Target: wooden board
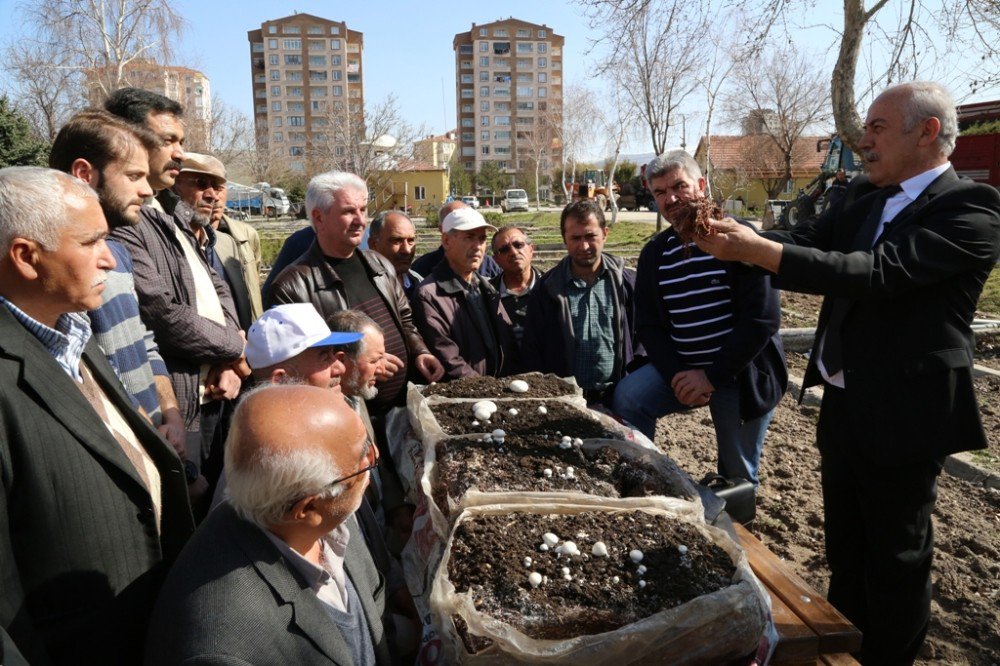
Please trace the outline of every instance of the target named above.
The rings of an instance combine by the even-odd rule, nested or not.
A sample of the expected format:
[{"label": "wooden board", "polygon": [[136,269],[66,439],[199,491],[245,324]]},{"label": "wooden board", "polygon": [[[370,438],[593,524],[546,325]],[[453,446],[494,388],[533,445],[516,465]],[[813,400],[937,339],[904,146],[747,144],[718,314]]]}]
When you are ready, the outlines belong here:
[{"label": "wooden board", "polygon": [[[741,525],[735,523],[734,528],[740,542],[747,554],[751,568],[771,594],[775,620],[780,638],[775,654],[775,661],[797,661],[818,655],[833,655],[859,651],[861,644],[861,633],[840,613],[802,579],[788,569],[782,561]],[[812,637],[806,635],[804,628],[811,632]]]}]

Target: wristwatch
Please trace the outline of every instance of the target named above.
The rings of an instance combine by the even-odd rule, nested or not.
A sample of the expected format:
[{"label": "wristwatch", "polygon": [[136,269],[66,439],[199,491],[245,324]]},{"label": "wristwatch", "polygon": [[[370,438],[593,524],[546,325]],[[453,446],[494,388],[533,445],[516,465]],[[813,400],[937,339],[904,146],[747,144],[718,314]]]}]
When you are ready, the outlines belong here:
[{"label": "wristwatch", "polygon": [[184,467],[185,477],[188,484],[189,485],[195,482],[200,475],[199,469],[195,463],[189,460],[184,460]]}]

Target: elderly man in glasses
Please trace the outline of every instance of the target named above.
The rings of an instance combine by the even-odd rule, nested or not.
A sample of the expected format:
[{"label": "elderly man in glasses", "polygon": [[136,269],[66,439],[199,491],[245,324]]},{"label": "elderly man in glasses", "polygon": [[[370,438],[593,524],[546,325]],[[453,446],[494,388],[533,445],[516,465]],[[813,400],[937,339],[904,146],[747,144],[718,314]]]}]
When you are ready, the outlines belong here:
[{"label": "elderly man in glasses", "polygon": [[490,282],[500,295],[501,301],[511,320],[516,341],[520,345],[523,335],[529,297],[541,272],[532,266],[534,247],[530,239],[520,227],[512,224],[501,227],[493,236],[491,244],[493,256],[502,270],[501,274],[491,278]]},{"label": "elderly man in glasses", "polygon": [[385,589],[354,518],[379,455],[362,422],[338,392],[306,385],[267,385],[245,397],[236,411],[225,450],[230,500],[212,512],[181,555],[158,600],[147,645],[146,663],[160,665],[187,663],[393,664],[385,622]]}]

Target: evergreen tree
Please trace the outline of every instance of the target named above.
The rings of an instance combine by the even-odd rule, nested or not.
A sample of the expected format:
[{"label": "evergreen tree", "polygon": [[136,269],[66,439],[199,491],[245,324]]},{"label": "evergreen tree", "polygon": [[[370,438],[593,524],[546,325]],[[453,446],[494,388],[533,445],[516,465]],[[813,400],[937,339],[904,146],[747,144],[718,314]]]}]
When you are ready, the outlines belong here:
[{"label": "evergreen tree", "polygon": [[0,101],[0,168],[11,166],[46,166],[49,146],[34,135],[26,118],[13,108],[6,96],[1,96]]}]

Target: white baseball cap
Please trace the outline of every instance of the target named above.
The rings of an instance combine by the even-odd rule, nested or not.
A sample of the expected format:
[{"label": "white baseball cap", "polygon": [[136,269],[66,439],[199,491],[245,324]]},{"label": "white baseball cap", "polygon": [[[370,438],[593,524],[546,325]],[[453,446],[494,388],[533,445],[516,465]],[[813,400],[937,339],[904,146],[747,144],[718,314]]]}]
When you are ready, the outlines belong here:
[{"label": "white baseball cap", "polygon": [[363,332],[332,332],[311,303],[295,303],[278,305],[269,309],[255,322],[249,328],[245,353],[247,362],[252,369],[266,368],[296,356],[308,348],[353,343],[363,338]]},{"label": "white baseball cap", "polygon": [[446,216],[442,223],[442,232],[446,233],[452,231],[463,231],[481,228],[487,228],[495,232],[497,229],[492,225],[490,225],[480,213],[474,209],[468,208],[458,208]]}]

